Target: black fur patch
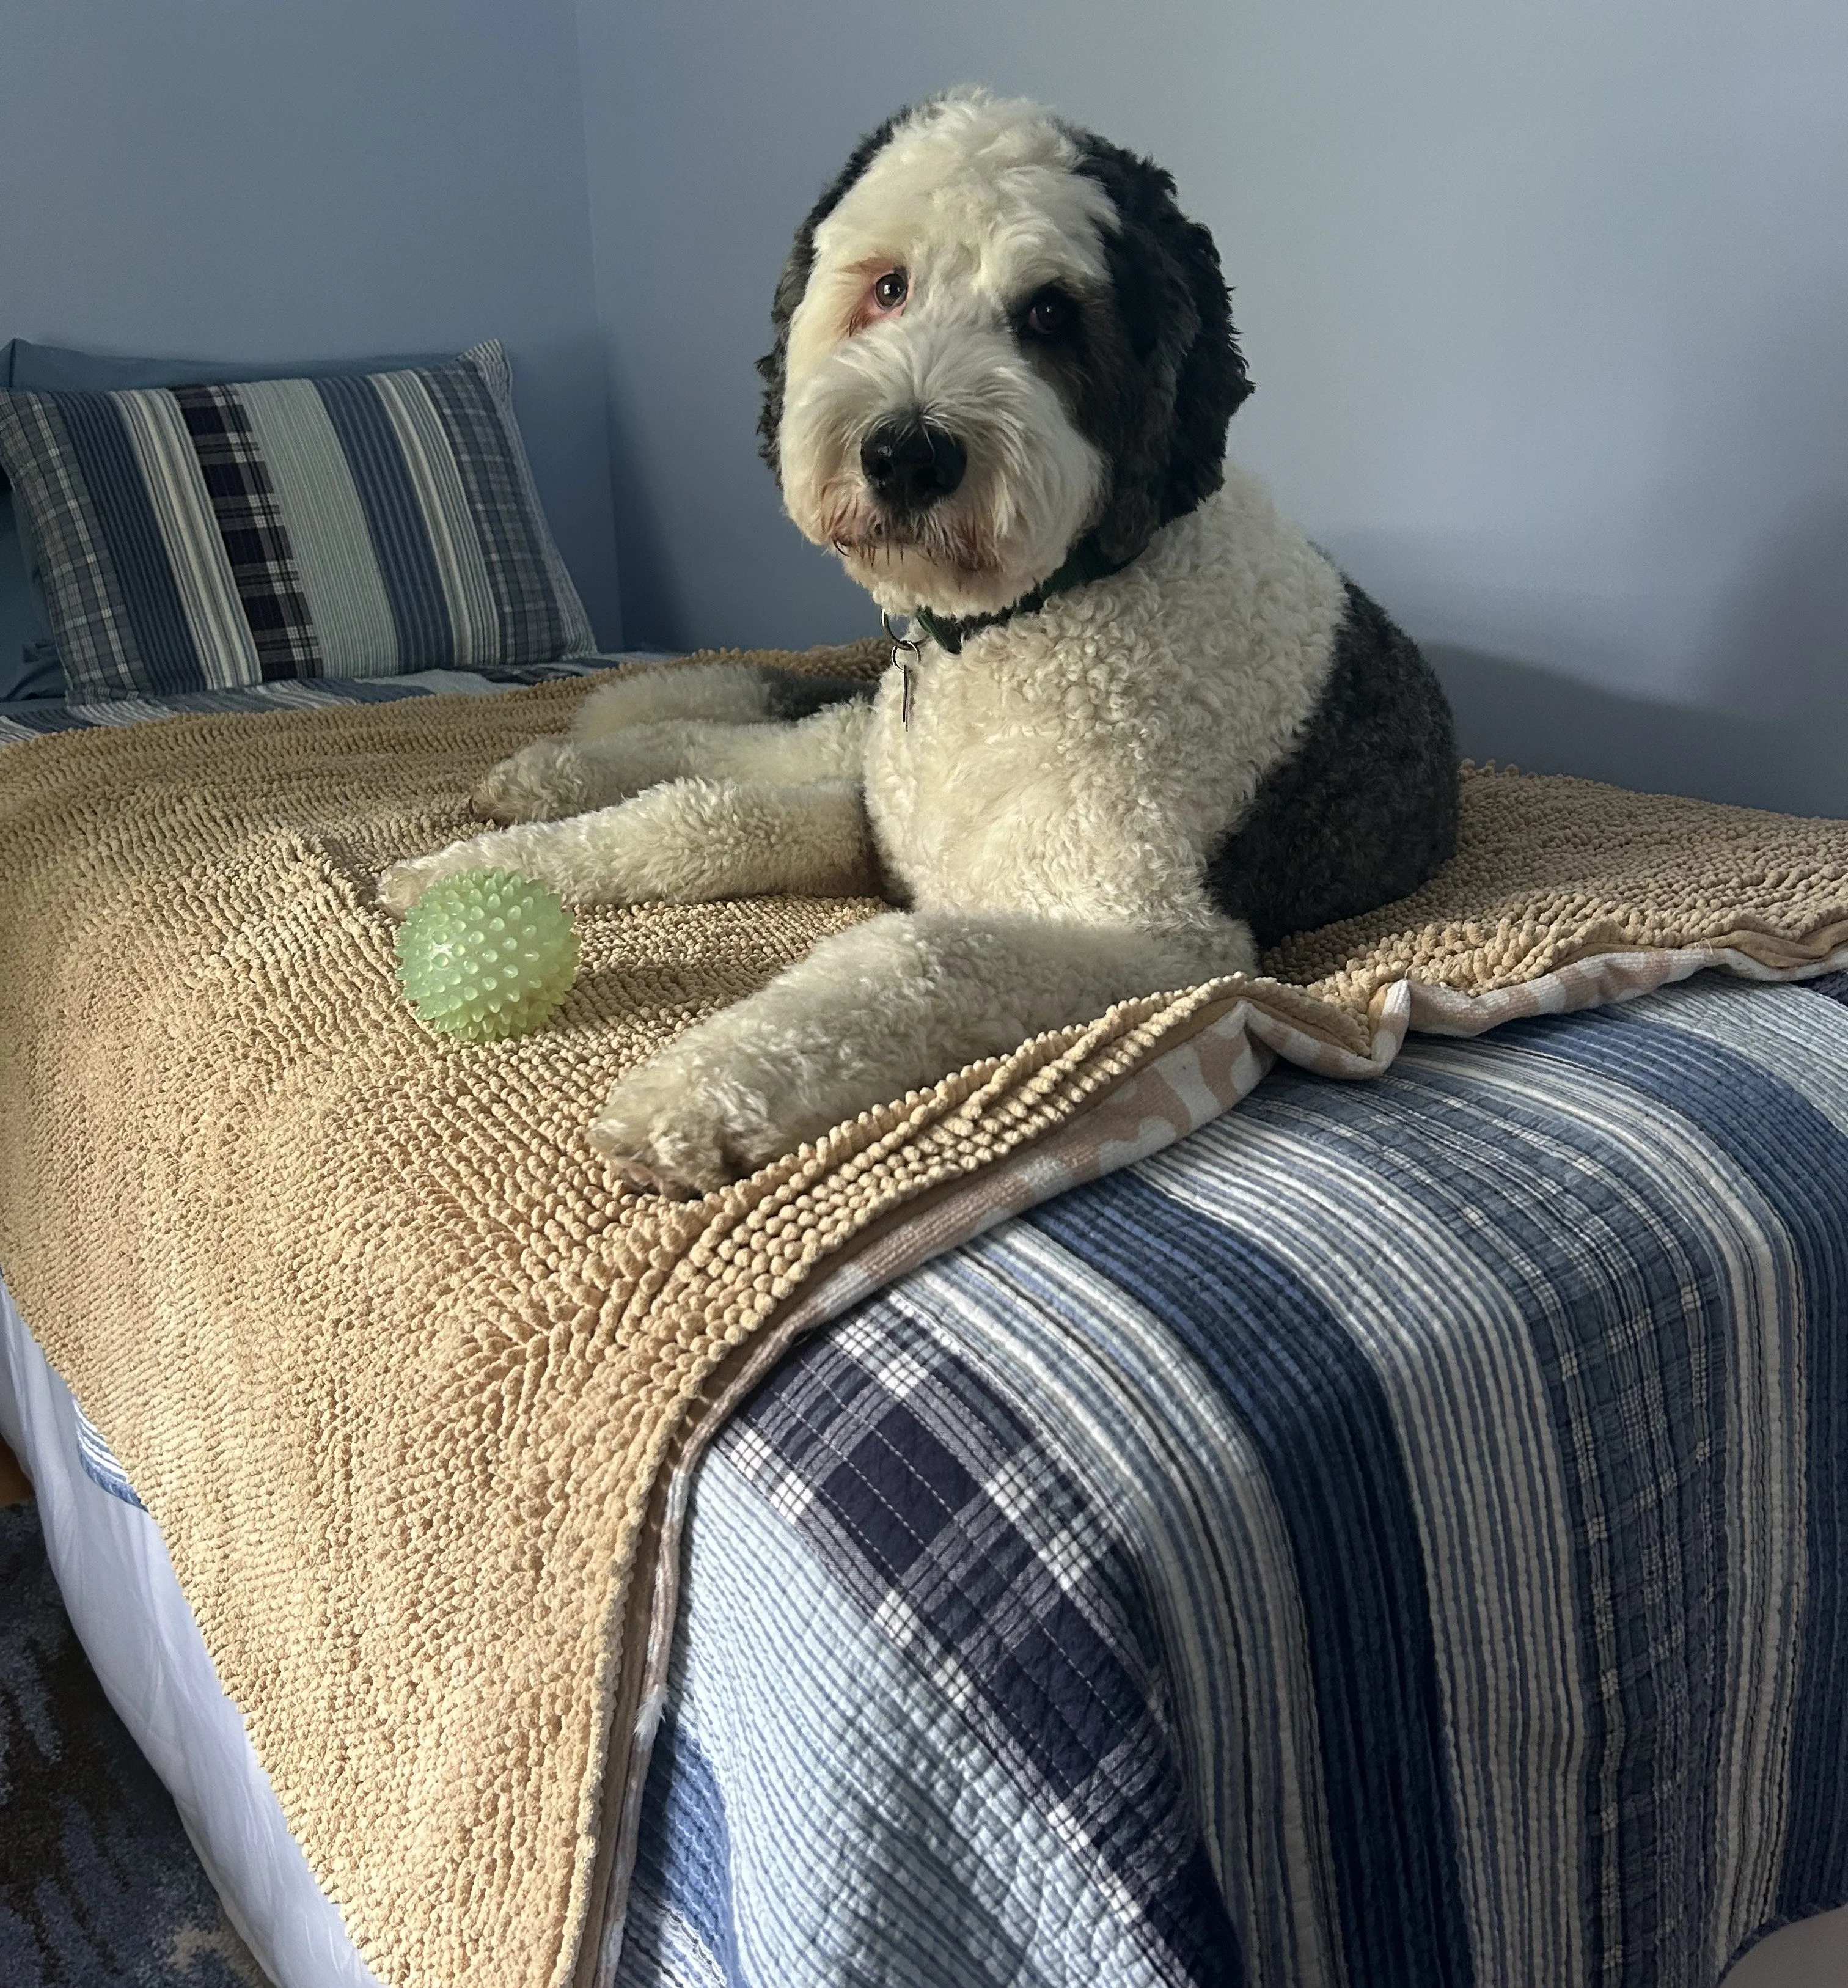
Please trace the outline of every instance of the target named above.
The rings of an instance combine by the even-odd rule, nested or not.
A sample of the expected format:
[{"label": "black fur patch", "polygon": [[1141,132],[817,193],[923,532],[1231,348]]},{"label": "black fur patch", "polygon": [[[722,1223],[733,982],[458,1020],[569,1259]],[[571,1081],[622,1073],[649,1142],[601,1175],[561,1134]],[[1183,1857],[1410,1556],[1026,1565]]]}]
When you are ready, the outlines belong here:
[{"label": "black fur patch", "polygon": [[756,368],[765,384],[758,426],[760,454],[781,485],[780,461],[778,440],[784,404],[789,324],[805,294],[813,265],[815,232],[864,173],[910,111],[909,107],[898,112],[860,140],[843,167],[828,186],[800,226],[779,279],[771,312],[775,342],[771,350],[756,360]]},{"label": "black fur patch", "polygon": [[1441,685],[1411,640],[1352,583],[1322,700],[1296,750],[1264,778],[1245,820],[1209,859],[1206,881],[1215,904],[1229,915],[1249,921],[1259,946],[1394,902],[1420,887],[1454,853],[1458,824],[1458,762],[1451,708]]},{"label": "black fur patch", "polygon": [[1063,126],[1082,154],[1076,171],[1097,181],[1111,198],[1121,225],[1103,237],[1114,311],[1086,314],[1086,344],[1070,371],[1073,423],[1096,445],[1112,469],[1107,507],[1090,535],[1106,560],[1120,563],[1136,556],[1162,525],[1191,511],[1220,486],[1229,418],[1253,389],[1235,339],[1228,289],[1210,232],[1180,212],[1171,174],[1090,132]]}]

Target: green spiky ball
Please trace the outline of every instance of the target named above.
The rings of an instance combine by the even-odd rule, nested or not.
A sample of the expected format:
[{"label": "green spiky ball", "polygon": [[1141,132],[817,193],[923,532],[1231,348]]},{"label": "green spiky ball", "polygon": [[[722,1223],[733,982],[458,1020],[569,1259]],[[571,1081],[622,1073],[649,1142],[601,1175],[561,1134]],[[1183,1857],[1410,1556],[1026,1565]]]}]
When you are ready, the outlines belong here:
[{"label": "green spiky ball", "polygon": [[431,1028],[471,1041],[493,1040],[530,1032],[550,1017],[574,983],[579,959],[579,941],[571,918],[555,894],[509,871],[481,869],[447,877],[431,887],[415,904],[400,925],[396,942],[399,979],[418,1019]]}]

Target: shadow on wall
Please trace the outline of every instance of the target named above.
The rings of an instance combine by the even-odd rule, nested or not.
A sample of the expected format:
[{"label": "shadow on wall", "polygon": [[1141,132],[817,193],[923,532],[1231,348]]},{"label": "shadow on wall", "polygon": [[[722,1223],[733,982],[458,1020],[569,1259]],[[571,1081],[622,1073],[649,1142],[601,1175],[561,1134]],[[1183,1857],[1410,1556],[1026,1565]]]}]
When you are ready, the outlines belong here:
[{"label": "shadow on wall", "polygon": [[1421,645],[1451,695],[1461,751],[1471,759],[1513,762],[1527,771],[1569,773],[1647,791],[1674,793],[1801,814],[1848,816],[1848,715],[1838,688],[1827,699],[1776,717],[1747,715],[1621,696],[1525,662],[1435,642]]},{"label": "shadow on wall", "polygon": [[1457,715],[1460,745],[1468,757],[1512,761],[1532,771],[1568,773],[1648,790],[1667,791],[1804,814],[1848,816],[1848,499],[1813,502],[1779,533],[1755,570],[1719,606],[1704,669],[1705,705],[1660,702],[1610,691],[1525,661],[1436,641],[1421,644],[1449,691]]},{"label": "shadow on wall", "polygon": [[1754,568],[1717,606],[1704,675],[1718,701],[1743,712],[1816,719],[1839,760],[1848,759],[1848,494],[1814,495],[1781,519]]},{"label": "shadow on wall", "polygon": [[610,462],[624,640],[632,644],[678,651],[698,645],[686,631],[687,617],[675,594],[670,532],[650,495],[649,480],[630,414],[633,386],[614,354],[608,354],[606,360],[610,389],[606,406],[606,435]]},{"label": "shadow on wall", "polygon": [[[1836,487],[1813,488],[1780,514],[1765,510],[1735,576],[1711,597],[1675,702],[1606,689],[1524,660],[1433,639],[1420,644],[1451,694],[1463,752],[1473,759],[1508,759],[1542,773],[1565,773],[1806,815],[1848,815],[1848,494]],[[1760,405],[1748,410],[1779,444],[1785,462],[1815,451],[1819,429],[1831,462],[1811,464],[1807,475],[1825,485],[1839,485],[1840,416],[1824,407],[1808,420],[1808,434],[1786,413],[1772,417]],[[1682,498],[1688,546],[1725,547],[1729,531],[1698,505],[1728,501],[1726,491],[1689,480]]]}]

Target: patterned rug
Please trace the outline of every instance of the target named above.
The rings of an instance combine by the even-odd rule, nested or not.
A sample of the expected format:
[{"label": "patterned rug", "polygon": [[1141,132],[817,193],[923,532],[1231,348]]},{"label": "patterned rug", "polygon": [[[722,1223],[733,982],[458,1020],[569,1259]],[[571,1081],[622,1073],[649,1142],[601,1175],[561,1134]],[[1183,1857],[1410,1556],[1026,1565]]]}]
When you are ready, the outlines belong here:
[{"label": "patterned rug", "polygon": [[171,1799],[111,1709],[74,1635],[48,1563],[35,1504],[0,1508],[0,1981],[8,1988],[265,1988],[266,1980],[231,1926],[186,1838]]}]

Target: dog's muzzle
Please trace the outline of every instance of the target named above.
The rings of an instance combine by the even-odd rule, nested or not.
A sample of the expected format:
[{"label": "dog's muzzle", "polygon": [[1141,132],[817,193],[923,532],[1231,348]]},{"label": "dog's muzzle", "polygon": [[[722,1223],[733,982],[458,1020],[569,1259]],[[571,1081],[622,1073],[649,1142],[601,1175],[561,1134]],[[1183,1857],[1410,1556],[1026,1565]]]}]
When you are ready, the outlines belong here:
[{"label": "dog's muzzle", "polygon": [[894,516],[921,513],[955,490],[961,484],[967,467],[967,453],[961,443],[946,430],[913,416],[882,422],[867,435],[861,448],[861,466],[868,488],[880,504]]}]

